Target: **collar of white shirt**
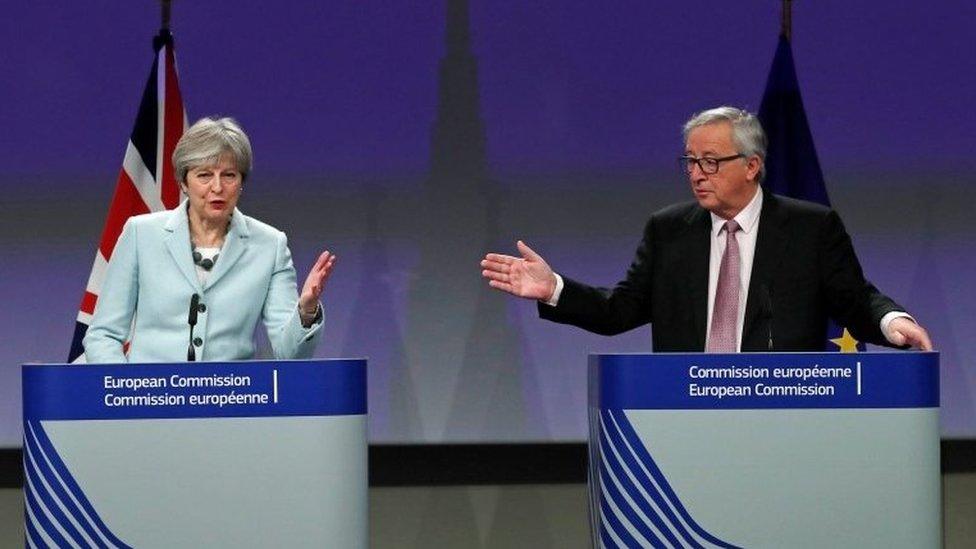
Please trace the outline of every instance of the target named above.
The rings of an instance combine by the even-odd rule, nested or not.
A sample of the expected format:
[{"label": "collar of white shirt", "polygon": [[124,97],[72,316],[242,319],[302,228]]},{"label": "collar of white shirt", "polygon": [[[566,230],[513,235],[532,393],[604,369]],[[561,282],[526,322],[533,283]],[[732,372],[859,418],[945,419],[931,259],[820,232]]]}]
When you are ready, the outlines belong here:
[{"label": "collar of white shirt", "polygon": [[[763,199],[763,193],[761,187],[757,186],[755,194],[750,203],[733,218],[740,225],[740,230],[747,234],[755,230],[759,220]],[[710,211],[712,222],[712,233],[713,237],[718,237],[727,220],[724,219]]]}]

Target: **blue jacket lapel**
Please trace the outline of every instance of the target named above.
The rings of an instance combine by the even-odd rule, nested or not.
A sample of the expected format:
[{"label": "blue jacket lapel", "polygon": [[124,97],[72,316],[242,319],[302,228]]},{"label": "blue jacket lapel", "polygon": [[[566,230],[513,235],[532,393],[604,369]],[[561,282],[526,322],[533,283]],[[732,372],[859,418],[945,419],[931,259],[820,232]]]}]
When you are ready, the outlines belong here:
[{"label": "blue jacket lapel", "polygon": [[247,247],[247,240],[250,235],[244,216],[236,207],[231,218],[229,230],[219,257],[204,287],[204,291],[213,286],[240,260]]},{"label": "blue jacket lapel", "polygon": [[169,218],[164,225],[166,246],[174,261],[187,280],[199,293],[203,291],[196,275],[191,250],[186,201],[183,201],[176,209],[171,210]]}]

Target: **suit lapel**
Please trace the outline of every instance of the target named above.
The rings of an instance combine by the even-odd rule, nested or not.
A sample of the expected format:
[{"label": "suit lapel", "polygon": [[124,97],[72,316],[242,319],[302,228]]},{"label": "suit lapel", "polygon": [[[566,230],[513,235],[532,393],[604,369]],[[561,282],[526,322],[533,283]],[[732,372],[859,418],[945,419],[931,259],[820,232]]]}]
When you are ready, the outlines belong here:
[{"label": "suit lapel", "polygon": [[689,307],[692,312],[696,339],[696,348],[704,349],[705,343],[708,302],[708,288],[711,221],[707,210],[700,208],[694,208],[685,219],[690,227],[681,246],[687,251],[686,256],[688,262],[685,271],[690,276]]},{"label": "suit lapel", "polygon": [[196,275],[191,251],[187,212],[187,204],[185,200],[175,209],[170,211],[170,216],[164,226],[166,232],[165,239],[166,246],[173,260],[192,287],[201,293],[202,289]]},{"label": "suit lapel", "polygon": [[784,256],[789,237],[786,225],[788,214],[780,205],[779,200],[770,193],[764,193],[756,245],[743,325],[742,342],[747,341],[749,332],[763,315],[765,297],[764,293],[773,291],[773,276],[778,265]]},{"label": "suit lapel", "polygon": [[239,210],[235,209],[231,218],[230,227],[218,259],[210,276],[206,282],[204,290],[209,289],[227,273],[231,270],[245,252],[249,235],[249,231],[243,215]]}]

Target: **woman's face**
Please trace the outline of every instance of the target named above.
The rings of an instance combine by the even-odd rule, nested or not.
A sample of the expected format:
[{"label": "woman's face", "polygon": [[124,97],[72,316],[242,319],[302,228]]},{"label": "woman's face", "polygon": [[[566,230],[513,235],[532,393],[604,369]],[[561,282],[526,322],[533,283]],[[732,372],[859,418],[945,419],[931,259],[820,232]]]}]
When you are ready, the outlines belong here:
[{"label": "woman's face", "polygon": [[216,165],[194,167],[187,172],[185,186],[188,197],[190,214],[194,217],[203,221],[212,222],[226,222],[230,217],[237,203],[241,192],[242,176],[231,155],[222,155]]}]

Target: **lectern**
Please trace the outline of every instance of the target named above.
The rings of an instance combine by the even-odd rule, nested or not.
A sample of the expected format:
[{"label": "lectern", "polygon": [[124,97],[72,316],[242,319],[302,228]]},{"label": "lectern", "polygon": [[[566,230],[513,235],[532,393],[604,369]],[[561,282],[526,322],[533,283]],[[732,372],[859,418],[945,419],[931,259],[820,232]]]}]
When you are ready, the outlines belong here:
[{"label": "lectern", "polygon": [[591,355],[590,360],[590,505],[595,547],[781,547],[936,548],[941,546],[939,399],[938,353],[824,353]]},{"label": "lectern", "polygon": [[293,361],[109,365],[23,365],[25,504],[27,543],[41,547],[367,547],[366,364],[364,360]]}]

